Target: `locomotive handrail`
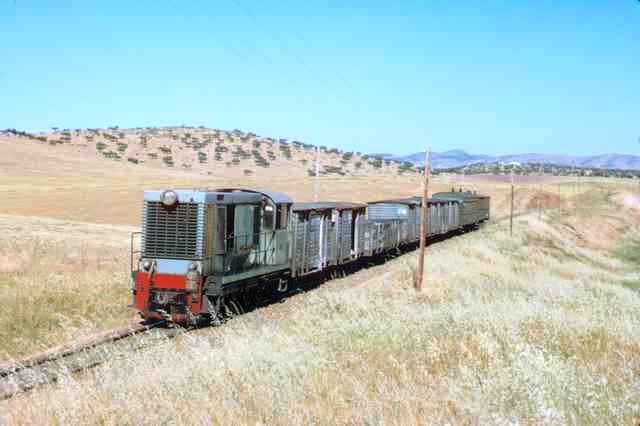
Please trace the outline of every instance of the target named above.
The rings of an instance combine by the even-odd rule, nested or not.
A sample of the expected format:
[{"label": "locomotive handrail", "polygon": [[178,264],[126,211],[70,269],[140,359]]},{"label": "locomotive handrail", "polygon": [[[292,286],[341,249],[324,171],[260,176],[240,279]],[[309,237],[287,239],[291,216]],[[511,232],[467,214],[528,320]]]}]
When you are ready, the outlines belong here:
[{"label": "locomotive handrail", "polygon": [[[135,262],[135,270],[134,267],[134,256],[137,255],[141,255],[142,253],[142,248],[141,246],[138,250],[134,250],[134,241],[136,236],[142,234],[142,232],[138,231],[134,232],[132,232],[130,236],[130,271],[131,273],[138,272],[139,269],[138,262]],[[140,257],[141,256],[138,256],[138,261]]]}]

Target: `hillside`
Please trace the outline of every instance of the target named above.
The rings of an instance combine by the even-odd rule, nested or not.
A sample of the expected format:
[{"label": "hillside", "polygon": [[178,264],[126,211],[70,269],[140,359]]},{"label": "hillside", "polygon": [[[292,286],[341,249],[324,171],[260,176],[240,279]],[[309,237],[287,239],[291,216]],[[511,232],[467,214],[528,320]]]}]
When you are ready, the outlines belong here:
[{"label": "hillside", "polygon": [[[470,154],[462,150],[450,150],[440,153],[432,152],[432,160],[435,168],[443,169],[460,167],[480,163],[499,163],[544,164],[585,168],[597,168],[621,170],[640,170],[640,156],[619,154],[605,154],[590,156],[578,156],[547,154],[529,153],[495,156]],[[395,156],[391,154],[385,154],[383,158],[409,162],[417,165],[424,165],[424,151],[404,156]]]},{"label": "hillside", "polygon": [[[213,176],[264,176],[275,175],[302,176],[313,175],[315,170],[315,146],[297,141],[264,137],[238,130],[228,131],[208,128],[176,127],[120,129],[115,127],[107,129],[94,129],[56,130],[52,132],[34,134],[10,129],[0,132],[0,141],[20,143],[35,143],[48,146],[52,149],[87,158],[169,169],[180,169]],[[415,174],[416,170],[413,165],[395,160],[386,160],[365,154],[343,151],[320,146],[320,175],[386,175]]]},{"label": "hillside", "polygon": [[507,163],[503,162],[492,162],[490,163],[480,162],[462,166],[447,168],[441,168],[436,172],[462,174],[482,174],[501,175],[513,173],[517,175],[527,175],[580,176],[608,177],[625,178],[640,178],[640,169],[634,169],[636,170],[598,167],[587,167],[583,166],[577,167],[551,163],[527,162],[522,163],[516,162]]}]

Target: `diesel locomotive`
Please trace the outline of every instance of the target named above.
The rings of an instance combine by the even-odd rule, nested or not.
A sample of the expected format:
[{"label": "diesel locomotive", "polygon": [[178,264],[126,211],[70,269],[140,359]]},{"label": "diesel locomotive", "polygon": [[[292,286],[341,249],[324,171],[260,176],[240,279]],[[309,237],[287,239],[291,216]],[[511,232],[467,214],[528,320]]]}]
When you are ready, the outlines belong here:
[{"label": "diesel locomotive", "polygon": [[[145,190],[139,243],[140,249],[136,250],[132,234],[131,265],[133,283],[133,306],[145,320],[162,320],[182,325],[222,322],[230,309],[238,311],[237,298],[271,289],[285,292],[292,283],[319,274],[337,275],[364,261],[414,247],[420,239],[421,197],[374,201],[367,204],[343,202],[296,203],[284,193],[244,188]],[[452,191],[437,193],[427,200],[428,212],[427,237],[442,236],[475,228],[490,218],[490,198],[473,192]]]}]

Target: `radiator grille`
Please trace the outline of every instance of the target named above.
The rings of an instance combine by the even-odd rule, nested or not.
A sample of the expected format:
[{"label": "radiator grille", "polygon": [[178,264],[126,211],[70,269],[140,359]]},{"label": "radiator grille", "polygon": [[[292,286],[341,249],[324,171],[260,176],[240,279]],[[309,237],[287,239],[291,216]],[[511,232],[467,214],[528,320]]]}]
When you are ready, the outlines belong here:
[{"label": "radiator grille", "polygon": [[159,202],[147,201],[144,206],[143,213],[143,240],[142,240],[144,255],[148,257],[181,258],[194,258],[202,256],[202,239],[198,230],[204,219],[201,209],[198,204],[188,203],[182,203],[172,210],[167,209]]}]

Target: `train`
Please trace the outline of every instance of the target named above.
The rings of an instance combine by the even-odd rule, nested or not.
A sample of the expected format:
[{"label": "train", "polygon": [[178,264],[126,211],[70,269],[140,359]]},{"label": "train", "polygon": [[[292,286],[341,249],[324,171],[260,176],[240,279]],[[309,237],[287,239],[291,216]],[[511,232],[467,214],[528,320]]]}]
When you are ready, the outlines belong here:
[{"label": "train", "polygon": [[[133,307],[145,321],[162,321],[183,326],[221,323],[233,312],[240,310],[237,300],[266,292],[286,292],[297,283],[320,276],[333,277],[341,275],[364,263],[415,248],[420,240],[422,197],[413,197],[372,201],[367,203],[341,202],[295,202],[285,193],[247,188],[222,188],[218,189],[172,189],[144,191],[141,232],[131,235],[131,266]],[[448,192],[434,193],[427,201],[427,238],[441,237],[475,229],[490,219],[490,197],[473,192],[452,189]]]}]

